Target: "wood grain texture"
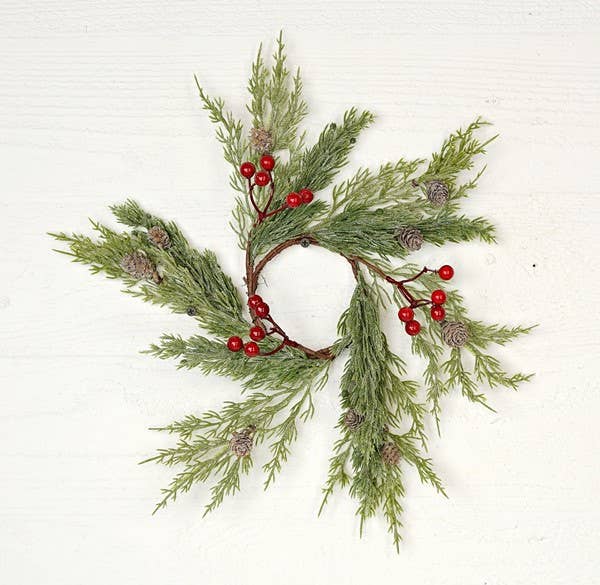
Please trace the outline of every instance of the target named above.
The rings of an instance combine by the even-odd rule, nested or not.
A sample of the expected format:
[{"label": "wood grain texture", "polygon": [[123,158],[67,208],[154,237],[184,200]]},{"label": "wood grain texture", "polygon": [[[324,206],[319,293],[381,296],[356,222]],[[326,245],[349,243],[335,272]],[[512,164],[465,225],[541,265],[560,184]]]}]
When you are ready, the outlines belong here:
[{"label": "wood grain texture", "polygon": [[[2,213],[0,315],[0,581],[12,585],[187,584],[290,583],[419,583],[423,585],[599,584],[600,486],[598,415],[600,404],[597,357],[600,351],[599,237],[600,207],[600,13],[597,2],[564,0],[423,2],[359,1],[175,1],[98,2],[4,0],[0,6],[0,209]],[[518,393],[498,392],[490,399],[498,414],[473,407],[457,397],[448,398],[442,437],[431,439],[431,454],[448,487],[450,500],[439,498],[408,472],[404,547],[396,556],[381,519],[373,521],[361,542],[352,500],[341,494],[321,519],[315,518],[336,421],[338,365],[327,388],[317,396],[318,416],[304,428],[287,469],[266,495],[258,471],[246,481],[242,493],[209,518],[200,520],[206,493],[200,487],[156,517],[149,514],[169,471],[135,464],[169,439],[145,430],[181,415],[215,407],[238,396],[239,385],[182,371],[137,353],[164,332],[193,333],[191,321],[120,295],[118,284],[92,276],[53,253],[46,230],[85,229],[87,215],[110,221],[106,206],[132,195],[157,213],[177,220],[197,245],[212,248],[239,283],[243,262],[227,224],[232,201],[226,187],[227,170],[195,94],[191,74],[198,73],[207,90],[227,97],[235,112],[243,112],[247,72],[258,42],[271,40],[283,27],[292,62],[303,66],[312,135],[349,105],[367,106],[379,115],[352,157],[353,166],[404,156],[428,156],[449,132],[480,114],[493,121],[502,138],[489,150],[489,168],[467,210],[490,216],[499,226],[500,246],[473,245],[421,250],[418,260],[432,264],[448,261],[458,268],[457,280],[477,318],[540,323],[541,327],[528,339],[501,353],[513,367],[538,372],[535,381]],[[320,250],[290,250],[265,271],[271,305],[295,307],[282,315],[287,330],[315,345],[328,342],[353,286],[347,266]],[[405,355],[406,343],[390,313],[388,327],[394,349]],[[306,302],[288,274],[299,273],[312,290]]]}]

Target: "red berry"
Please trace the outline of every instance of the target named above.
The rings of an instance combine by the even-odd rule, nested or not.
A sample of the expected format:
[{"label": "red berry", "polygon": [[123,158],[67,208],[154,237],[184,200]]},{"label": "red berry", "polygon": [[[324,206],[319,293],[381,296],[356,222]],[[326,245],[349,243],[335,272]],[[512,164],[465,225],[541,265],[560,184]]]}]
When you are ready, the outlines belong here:
[{"label": "red berry", "polygon": [[250,296],[247,303],[248,305],[251,309],[255,309],[257,305],[263,302],[263,301],[262,297],[256,294],[255,294],[251,296]]},{"label": "red berry", "polygon": [[262,302],[258,303],[254,309],[254,310],[257,316],[262,318],[268,316],[270,311],[269,305],[266,303]]},{"label": "red berry", "polygon": [[311,203],[314,198],[314,195],[312,191],[308,189],[303,189],[299,191],[300,198],[301,196],[302,203],[307,204]]},{"label": "red berry", "polygon": [[259,326],[255,326],[250,329],[249,334],[250,338],[255,341],[260,341],[265,338],[266,334],[263,328]]},{"label": "red berry", "polygon": [[445,280],[449,280],[453,277],[454,273],[454,269],[449,265],[442,265],[438,270],[438,274],[441,279]]},{"label": "red berry", "polygon": [[432,302],[437,305],[442,305],[446,300],[446,294],[443,290],[439,289],[432,291],[431,298]]},{"label": "red berry", "polygon": [[267,154],[267,155],[262,156],[260,160],[260,166],[266,171],[272,171],[275,165],[275,160],[272,156]]},{"label": "red berry", "polygon": [[249,357],[254,357],[259,355],[260,351],[260,349],[256,342],[251,341],[251,342],[246,343],[244,346],[244,353]]},{"label": "red berry", "polygon": [[249,178],[253,176],[256,170],[254,165],[250,162],[243,162],[240,167],[240,172],[245,178]]},{"label": "red berry", "polygon": [[286,200],[287,205],[291,208],[295,208],[299,207],[302,203],[302,199],[300,195],[298,193],[292,192],[287,195]]},{"label": "red berry", "polygon": [[255,184],[260,187],[264,187],[265,186],[270,182],[270,178],[268,173],[264,171],[260,171],[258,172],[257,172],[254,178]]},{"label": "red berry", "polygon": [[440,321],[444,319],[445,315],[445,310],[442,306],[438,305],[433,305],[430,311],[431,317],[432,319],[436,321]]},{"label": "red berry", "polygon": [[420,332],[421,326],[419,322],[415,320],[411,320],[406,323],[405,328],[406,333],[412,336],[416,335]]},{"label": "red berry", "polygon": [[403,322],[407,322],[412,320],[414,316],[414,312],[412,308],[408,307],[403,307],[398,311],[398,315],[399,319]]},{"label": "red berry", "polygon": [[242,349],[243,343],[242,339],[237,336],[233,336],[228,339],[227,344],[228,349],[233,352],[236,352]]}]

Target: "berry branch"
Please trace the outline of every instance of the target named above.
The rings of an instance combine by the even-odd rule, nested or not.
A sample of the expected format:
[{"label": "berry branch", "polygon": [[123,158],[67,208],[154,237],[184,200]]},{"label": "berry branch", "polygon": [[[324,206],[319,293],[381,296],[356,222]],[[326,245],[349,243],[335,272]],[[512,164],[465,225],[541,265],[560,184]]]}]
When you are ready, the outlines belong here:
[{"label": "berry branch", "polygon": [[[299,244],[305,247],[312,245],[321,245],[314,236],[307,235],[291,238],[279,244],[266,254],[258,263],[254,265],[251,252],[252,230],[250,230],[246,247],[246,280],[249,310],[251,311],[255,325],[251,328],[249,334],[251,341],[245,343],[240,336],[233,336],[228,339],[227,346],[232,352],[243,350],[248,357],[271,356],[289,346],[303,351],[309,358],[332,360],[334,356],[331,346],[318,350],[311,349],[291,339],[285,331],[276,323],[271,314],[269,305],[256,292],[258,285],[258,277],[267,264],[287,248]],[[443,281],[453,278],[454,271],[451,266],[445,265],[438,269],[423,268],[416,274],[409,278],[398,280],[389,275],[373,263],[359,256],[348,256],[340,254],[351,264],[354,276],[358,276],[358,265],[362,264],[379,277],[396,287],[409,304],[398,311],[399,319],[404,323],[406,333],[412,336],[419,334],[422,325],[415,318],[414,309],[425,306],[431,305],[430,313],[433,320],[442,322],[445,317],[445,310],[442,305],[446,302],[446,294],[440,289],[433,291],[430,299],[415,298],[405,285],[417,280],[426,273],[437,273]],[[315,196],[310,189],[304,188],[297,193],[292,191],[286,196],[285,203],[273,210],[269,211],[275,192],[275,183],[273,173],[276,163],[273,156],[266,154],[261,157],[259,164],[263,170],[257,171],[255,165],[248,161],[240,164],[240,174],[247,179],[248,197],[257,215],[252,229],[274,215],[312,202]],[[281,343],[272,350],[262,352],[258,343],[271,334],[281,336]],[[264,208],[260,208],[254,195],[254,188],[270,185],[270,193]],[[270,322],[272,328],[266,332],[262,321]]]}]

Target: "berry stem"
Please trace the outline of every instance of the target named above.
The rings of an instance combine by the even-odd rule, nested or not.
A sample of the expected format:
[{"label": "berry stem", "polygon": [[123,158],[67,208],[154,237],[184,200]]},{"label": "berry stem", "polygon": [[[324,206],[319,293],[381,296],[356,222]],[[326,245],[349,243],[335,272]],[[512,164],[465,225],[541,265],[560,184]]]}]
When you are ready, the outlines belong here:
[{"label": "berry stem", "polygon": [[262,219],[261,221],[265,219],[269,216],[267,212],[272,202],[274,196],[275,190],[275,185],[273,177],[271,171],[268,171],[270,182],[270,194],[266,204],[264,208],[261,213],[262,213]]},{"label": "berry stem", "polygon": [[287,344],[288,346],[288,341],[285,339],[283,339],[279,346],[272,350],[268,352],[260,353],[260,356],[270,356],[275,354],[282,350]]},{"label": "berry stem", "polygon": [[259,224],[262,220],[263,213],[258,206],[255,200],[254,195],[254,190],[255,184],[252,183],[251,178],[248,178],[248,190],[250,202],[257,213],[258,217]]},{"label": "berry stem", "polygon": [[437,269],[430,269],[426,267],[424,267],[421,271],[412,277],[407,279],[402,280],[401,283],[403,284],[414,281],[421,277],[423,274],[428,273],[437,273]]},{"label": "berry stem", "polygon": [[283,204],[283,205],[276,209],[268,213],[264,213],[263,218],[263,220],[268,218],[281,212],[288,208],[286,204]]}]

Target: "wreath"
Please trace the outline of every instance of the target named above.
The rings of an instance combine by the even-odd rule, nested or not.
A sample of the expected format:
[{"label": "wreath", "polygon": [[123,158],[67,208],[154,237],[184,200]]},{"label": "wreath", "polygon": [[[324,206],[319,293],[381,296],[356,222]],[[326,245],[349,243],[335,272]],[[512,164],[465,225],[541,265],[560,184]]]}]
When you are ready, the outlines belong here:
[{"label": "wreath", "polygon": [[[237,194],[231,223],[245,256],[245,302],[212,251],[194,249],[176,224],[152,215],[131,199],[111,208],[118,221],[132,229],[122,232],[92,221],[97,239],[80,234],[50,234],[69,248],[61,252],[126,285],[123,292],[193,317],[208,336],[165,335],[147,351],[156,357],[178,359],[179,366],[240,381],[246,397],[225,404],[221,410],[190,415],[158,429],[178,437],[174,445],[146,460],[179,468],[156,507],[155,512],[198,483],[213,481],[207,513],[240,488],[240,477],[249,471],[255,458],[262,458],[266,487],[272,484],[289,454],[300,424],[314,415],[314,394],[325,386],[332,360],[346,359],[340,386],[339,438],[333,447],[321,510],[336,488],[346,487],[357,501],[361,532],[365,521],[382,510],[397,549],[400,541],[405,466],[415,467],[421,480],[445,495],[444,488],[426,453],[431,420],[439,428],[443,397],[456,388],[470,401],[490,408],[482,387],[516,387],[531,377],[520,373],[509,375],[499,361],[487,352],[491,344],[503,345],[532,328],[488,324],[468,317],[462,296],[447,284],[455,276],[452,266],[421,267],[405,260],[424,245],[440,246],[448,242],[495,241],[494,227],[486,218],[461,215],[460,204],[476,186],[483,169],[463,179],[493,139],[479,139],[479,130],[488,123],[480,118],[449,136],[429,160],[397,160],[373,169],[364,168],[329,189],[335,177],[345,165],[360,133],[374,121],[372,113],[352,108],[337,122],[328,124],[311,146],[299,128],[307,113],[300,74],[289,71],[281,34],[269,67],[260,48],[249,79],[251,130],[229,112],[221,99],[211,98],[196,80],[202,105],[215,125],[226,161],[233,167],[229,185]],[[336,341],[326,348],[311,348],[288,335],[259,290],[261,273],[267,264],[287,248],[319,246],[338,255],[349,264],[356,282],[352,299],[339,321]],[[421,383],[405,378],[405,358],[390,351],[379,317],[390,305],[398,308],[398,318],[407,335],[406,353],[410,351],[424,368]]]}]

